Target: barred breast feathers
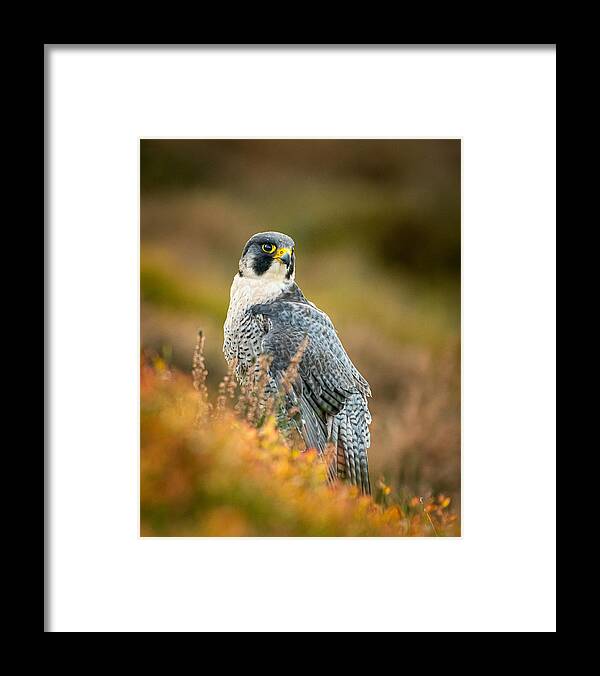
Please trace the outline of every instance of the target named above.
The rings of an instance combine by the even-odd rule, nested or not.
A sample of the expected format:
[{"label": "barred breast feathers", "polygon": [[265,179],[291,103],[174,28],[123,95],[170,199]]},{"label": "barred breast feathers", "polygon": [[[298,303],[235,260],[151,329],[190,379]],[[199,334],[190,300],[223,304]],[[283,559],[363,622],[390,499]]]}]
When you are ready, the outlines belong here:
[{"label": "barred breast feathers", "polygon": [[257,325],[256,318],[247,312],[254,306],[271,302],[279,297],[296,284],[291,280],[287,280],[276,270],[265,273],[262,277],[258,278],[236,275],[233,280],[230,293],[230,302],[224,326],[224,340],[223,349],[227,362],[231,363],[234,358],[248,363],[239,363],[239,370],[243,370],[260,352],[260,338],[262,333]]}]

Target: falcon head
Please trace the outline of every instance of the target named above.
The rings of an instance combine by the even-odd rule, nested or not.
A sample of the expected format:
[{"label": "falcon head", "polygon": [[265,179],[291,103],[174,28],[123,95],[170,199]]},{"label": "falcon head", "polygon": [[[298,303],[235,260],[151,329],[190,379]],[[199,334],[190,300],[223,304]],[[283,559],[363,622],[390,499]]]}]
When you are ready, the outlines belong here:
[{"label": "falcon head", "polygon": [[278,232],[265,232],[255,234],[249,239],[244,248],[239,263],[239,277],[252,278],[259,280],[293,282],[295,274],[295,243],[289,236]]}]

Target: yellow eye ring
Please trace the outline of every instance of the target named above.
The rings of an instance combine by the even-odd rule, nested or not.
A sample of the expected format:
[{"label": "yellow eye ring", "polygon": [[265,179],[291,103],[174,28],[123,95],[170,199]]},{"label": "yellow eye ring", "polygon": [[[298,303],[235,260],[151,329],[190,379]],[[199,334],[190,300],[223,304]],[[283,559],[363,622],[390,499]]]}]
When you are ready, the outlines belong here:
[{"label": "yellow eye ring", "polygon": [[272,244],[263,244],[261,248],[263,252],[270,254],[274,252],[276,250],[276,246]]}]

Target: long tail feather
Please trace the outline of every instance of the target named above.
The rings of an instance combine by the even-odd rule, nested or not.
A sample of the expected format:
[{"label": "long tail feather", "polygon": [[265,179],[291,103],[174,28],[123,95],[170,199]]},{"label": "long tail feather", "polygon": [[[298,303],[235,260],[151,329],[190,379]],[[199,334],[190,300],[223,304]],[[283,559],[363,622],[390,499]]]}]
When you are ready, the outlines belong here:
[{"label": "long tail feather", "polygon": [[332,426],[331,441],[337,444],[337,464],[338,476],[353,484],[358,486],[363,494],[370,494],[371,490],[368,465],[368,455],[367,450],[370,445],[370,437],[368,425],[371,419],[366,402],[363,396],[359,394],[354,394],[348,399],[343,409],[335,416]]}]

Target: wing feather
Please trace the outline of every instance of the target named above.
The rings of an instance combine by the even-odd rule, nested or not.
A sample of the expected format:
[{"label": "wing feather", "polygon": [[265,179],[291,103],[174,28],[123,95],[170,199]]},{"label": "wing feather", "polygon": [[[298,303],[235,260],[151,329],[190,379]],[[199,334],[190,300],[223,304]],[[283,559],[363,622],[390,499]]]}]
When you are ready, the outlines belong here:
[{"label": "wing feather", "polygon": [[279,300],[253,307],[253,313],[269,318],[269,329],[262,339],[262,351],[271,357],[271,376],[280,383],[290,362],[308,338],[298,369],[297,379],[293,386],[293,402],[300,410],[301,424],[299,429],[307,446],[323,452],[328,443],[333,443],[337,449],[336,474],[361,488],[362,493],[370,493],[367,452],[370,442],[368,426],[371,420],[366,400],[370,393],[369,385],[353,364],[345,351],[329,317],[303,298],[292,300]]}]

